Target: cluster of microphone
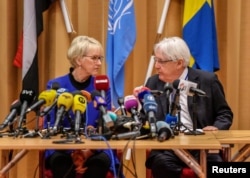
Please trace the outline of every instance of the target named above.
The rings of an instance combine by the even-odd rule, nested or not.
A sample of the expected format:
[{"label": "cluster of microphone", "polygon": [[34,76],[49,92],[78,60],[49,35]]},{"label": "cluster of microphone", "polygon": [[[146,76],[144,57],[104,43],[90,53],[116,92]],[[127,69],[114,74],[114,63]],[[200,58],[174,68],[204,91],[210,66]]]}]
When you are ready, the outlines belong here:
[{"label": "cluster of microphone", "polygon": [[[55,122],[51,128],[49,118],[47,127],[53,134],[57,134],[60,130],[62,121],[66,114],[71,110],[74,114],[74,125],[72,129],[78,138],[81,134],[87,134],[86,136],[96,138],[96,136],[108,135],[107,139],[128,139],[153,138],[157,137],[159,141],[167,140],[172,137],[175,129],[178,125],[178,118],[177,114],[179,110],[179,101],[180,91],[184,91],[188,95],[196,94],[201,95],[206,95],[202,90],[197,89],[197,84],[183,80],[177,80],[172,83],[166,83],[164,87],[164,91],[152,90],[143,86],[137,87],[133,90],[133,94],[124,97],[120,97],[117,102],[119,106],[119,113],[111,111],[107,109],[108,102],[105,95],[106,91],[109,90],[109,78],[105,75],[100,75],[95,77],[94,86],[95,84],[95,90],[90,93],[87,91],[83,90],[71,92],[64,88],[60,88],[59,83],[53,83],[51,88],[40,93],[37,99],[33,90],[22,90],[20,94],[20,98],[12,103],[10,108],[10,112],[6,117],[0,126],[0,130],[2,130],[8,126],[12,125],[16,120],[18,123],[15,131],[17,135],[22,129],[23,124],[26,122],[26,114],[34,110],[40,118],[48,115],[56,107]],[[91,101],[93,105],[101,114],[101,119],[97,130],[90,127],[88,127],[81,129],[83,123],[82,115],[86,112],[87,106]],[[173,101],[168,105],[165,121],[158,121],[156,115],[158,106],[155,98],[162,95],[166,96],[166,101],[169,101],[170,95],[175,89],[175,95]]]}]

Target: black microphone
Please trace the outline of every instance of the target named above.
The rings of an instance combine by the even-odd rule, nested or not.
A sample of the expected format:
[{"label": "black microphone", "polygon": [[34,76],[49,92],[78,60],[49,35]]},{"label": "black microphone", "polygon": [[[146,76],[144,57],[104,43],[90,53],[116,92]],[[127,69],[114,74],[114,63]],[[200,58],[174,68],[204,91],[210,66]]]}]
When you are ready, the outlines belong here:
[{"label": "black microphone", "polygon": [[124,117],[125,116],[127,115],[126,110],[124,104],[124,98],[123,97],[119,97],[118,99],[118,103],[120,107],[121,113]]},{"label": "black microphone", "polygon": [[180,106],[179,107],[180,94],[180,90],[178,89],[177,88],[174,96],[174,99],[170,106],[170,115],[172,116],[176,116],[178,110]]},{"label": "black microphone", "polygon": [[168,83],[168,81],[164,86],[164,91],[166,94],[168,100],[170,95],[173,91],[173,87],[172,83]]},{"label": "black microphone", "polygon": [[22,104],[21,107],[19,119],[18,128],[20,129],[24,120],[26,119],[26,111],[29,105],[34,101],[35,97],[35,92],[32,90],[28,90],[24,89],[20,94],[20,100]]},{"label": "black microphone", "polygon": [[172,83],[168,83],[168,81],[164,86],[164,91],[166,95],[166,105],[167,107],[166,114],[169,114],[170,100],[169,101],[170,95],[173,91],[173,88]]},{"label": "black microphone", "polygon": [[175,89],[179,89],[180,91],[184,91],[187,95],[192,96],[195,94],[202,96],[205,96],[206,94],[205,92],[197,88],[197,84],[193,82],[181,79],[178,79],[173,82],[173,86]]},{"label": "black microphone", "polygon": [[168,140],[169,138],[173,136],[173,134],[172,130],[169,125],[170,124],[165,123],[167,122],[161,121],[157,121],[156,124],[158,136],[158,141],[163,142],[164,140]]},{"label": "black microphone", "polygon": [[164,93],[162,92],[164,91],[156,90],[150,90],[150,93],[155,96],[159,96]]},{"label": "black microphone", "polygon": [[21,106],[21,102],[19,100],[15,100],[11,105],[10,110],[10,112],[6,117],[4,121],[0,126],[0,130],[2,130],[13,122],[17,115],[19,115]]},{"label": "black microphone", "polygon": [[133,131],[131,132],[122,133],[118,134],[112,135],[112,139],[118,140],[129,139],[134,139],[139,136],[140,136],[140,131]]}]

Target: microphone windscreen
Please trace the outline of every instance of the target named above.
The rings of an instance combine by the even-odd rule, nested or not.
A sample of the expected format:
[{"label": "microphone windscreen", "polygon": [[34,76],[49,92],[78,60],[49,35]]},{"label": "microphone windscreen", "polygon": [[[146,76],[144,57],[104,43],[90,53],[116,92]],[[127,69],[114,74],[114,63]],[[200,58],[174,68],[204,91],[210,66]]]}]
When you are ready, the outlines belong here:
[{"label": "microphone windscreen", "polygon": [[146,112],[152,111],[156,113],[157,111],[157,102],[156,104],[155,99],[153,95],[151,94],[145,94],[144,97],[144,101],[143,108],[145,111]]},{"label": "microphone windscreen", "polygon": [[44,100],[45,102],[45,106],[48,106],[52,104],[55,99],[57,95],[57,92],[54,90],[46,90],[41,93],[40,94],[38,98],[38,100]]},{"label": "microphone windscreen", "polygon": [[95,108],[99,108],[99,106],[105,106],[106,108],[107,104],[104,98],[102,97],[100,92],[96,90],[95,90],[91,92],[91,96],[93,103],[93,104]]},{"label": "microphone windscreen", "polygon": [[87,99],[87,102],[91,102],[91,95],[88,91],[84,90],[81,90],[81,94]]},{"label": "microphone windscreen", "polygon": [[72,108],[73,112],[80,111],[81,113],[85,112],[87,104],[87,101],[84,96],[77,94],[73,97],[73,101]]},{"label": "microphone windscreen", "polygon": [[171,128],[175,128],[177,124],[178,119],[177,116],[172,116],[169,114],[167,114],[165,120],[165,122],[169,124]]},{"label": "microphone windscreen", "polygon": [[33,102],[35,98],[35,94],[34,90],[28,90],[24,89],[20,94],[20,101],[23,103],[25,100],[29,106],[32,102]]},{"label": "microphone windscreen", "polygon": [[138,93],[138,100],[142,103],[146,102],[144,100],[144,96],[147,94],[151,94],[150,91],[151,90],[145,90]]},{"label": "microphone windscreen", "polygon": [[172,83],[168,83],[168,82],[164,85],[164,89],[165,93],[167,91],[169,91],[170,94],[173,90],[173,84]]},{"label": "microphone windscreen", "polygon": [[173,83],[173,87],[176,89],[180,88],[179,87],[180,80],[178,79],[176,79]]},{"label": "microphone windscreen", "polygon": [[96,96],[97,98],[97,96],[100,97],[102,96],[100,92],[96,90],[95,90],[91,92],[91,99],[94,100]]},{"label": "microphone windscreen", "polygon": [[124,102],[124,106],[126,110],[130,111],[132,108],[136,108],[137,110],[138,106],[138,101],[134,95],[127,95],[129,96],[125,96]]},{"label": "microphone windscreen", "polygon": [[115,122],[117,120],[117,116],[114,112],[110,111],[107,111],[108,116],[109,115],[113,122]]},{"label": "microphone windscreen", "polygon": [[165,123],[167,122],[161,121],[157,121],[156,124],[158,136],[158,140],[160,141],[167,140],[173,135],[172,132],[171,128],[170,128],[169,124]]},{"label": "microphone windscreen", "polygon": [[95,89],[100,91],[102,90],[107,91],[109,88],[109,78],[105,75],[99,75],[95,77],[94,80],[94,85]]},{"label": "microphone windscreen", "polygon": [[53,82],[51,88],[51,89],[56,90],[58,90],[60,88],[60,84],[57,82]]},{"label": "microphone windscreen", "polygon": [[66,92],[62,93],[61,95],[59,95],[57,103],[57,107],[59,107],[64,106],[66,111],[68,111],[71,107],[73,103],[73,96],[72,94],[68,92]]}]

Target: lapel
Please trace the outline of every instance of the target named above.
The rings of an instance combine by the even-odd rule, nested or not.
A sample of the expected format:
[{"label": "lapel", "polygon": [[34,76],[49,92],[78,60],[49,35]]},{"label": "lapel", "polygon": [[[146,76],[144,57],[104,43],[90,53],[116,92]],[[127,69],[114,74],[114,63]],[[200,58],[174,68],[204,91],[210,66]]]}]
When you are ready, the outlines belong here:
[{"label": "lapel", "polygon": [[[200,84],[199,76],[195,71],[195,70],[189,67],[188,70],[188,81],[194,82],[197,83],[198,87],[197,85],[198,89]],[[188,101],[188,107],[191,118],[193,119],[192,112],[193,114],[192,107],[193,102],[193,98],[192,96],[188,96],[187,101],[188,99],[187,103]]]},{"label": "lapel", "polygon": [[163,91],[163,95],[162,93],[157,99],[159,99],[160,103],[160,106],[157,107],[162,107],[164,113],[167,113],[167,108],[166,97],[166,93],[164,92],[164,88],[165,83],[159,80],[159,77],[156,84],[156,90],[158,90]]}]

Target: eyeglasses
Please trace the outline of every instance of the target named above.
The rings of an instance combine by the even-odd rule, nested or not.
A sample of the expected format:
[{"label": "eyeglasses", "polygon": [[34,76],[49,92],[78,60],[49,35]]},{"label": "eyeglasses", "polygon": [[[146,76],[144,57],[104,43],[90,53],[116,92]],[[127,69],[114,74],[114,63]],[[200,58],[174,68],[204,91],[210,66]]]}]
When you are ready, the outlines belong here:
[{"label": "eyeglasses", "polygon": [[155,62],[157,62],[162,65],[169,62],[172,62],[174,60],[163,60],[154,56],[154,58],[153,58]]},{"label": "eyeglasses", "polygon": [[104,57],[102,56],[82,56],[84,57],[88,57],[95,62],[97,62],[99,60],[101,63],[104,59]]}]

